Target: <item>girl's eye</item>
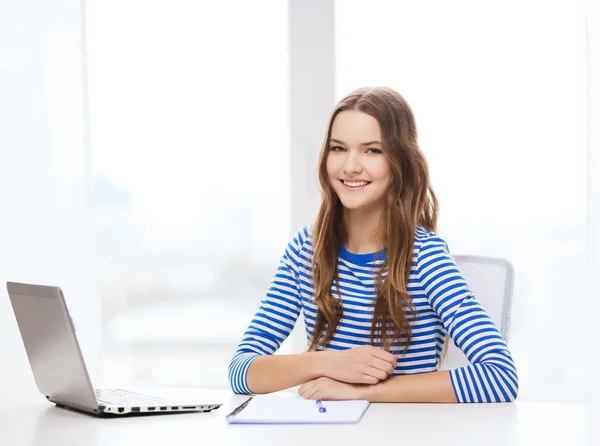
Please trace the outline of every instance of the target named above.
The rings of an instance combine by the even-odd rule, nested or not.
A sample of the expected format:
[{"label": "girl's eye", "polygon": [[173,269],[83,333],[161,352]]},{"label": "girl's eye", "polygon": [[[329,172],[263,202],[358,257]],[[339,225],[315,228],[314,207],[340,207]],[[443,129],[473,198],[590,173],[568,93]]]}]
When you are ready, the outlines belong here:
[{"label": "girl's eye", "polygon": [[[381,154],[383,153],[382,150],[375,148],[371,148],[366,150],[366,153],[371,154]],[[331,146],[329,150],[333,151],[334,152],[344,152],[347,150],[346,149],[340,146]]]}]

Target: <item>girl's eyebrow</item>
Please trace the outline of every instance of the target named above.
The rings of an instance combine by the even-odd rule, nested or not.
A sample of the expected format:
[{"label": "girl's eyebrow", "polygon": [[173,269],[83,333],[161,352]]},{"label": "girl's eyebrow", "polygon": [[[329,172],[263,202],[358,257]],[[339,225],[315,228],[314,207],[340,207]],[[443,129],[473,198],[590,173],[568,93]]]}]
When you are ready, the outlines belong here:
[{"label": "girl's eyebrow", "polygon": [[[375,140],[373,141],[362,143],[359,145],[363,146],[375,144],[383,144],[379,141]],[[345,143],[339,140],[332,138],[328,141],[331,143],[336,143],[345,145]]]}]

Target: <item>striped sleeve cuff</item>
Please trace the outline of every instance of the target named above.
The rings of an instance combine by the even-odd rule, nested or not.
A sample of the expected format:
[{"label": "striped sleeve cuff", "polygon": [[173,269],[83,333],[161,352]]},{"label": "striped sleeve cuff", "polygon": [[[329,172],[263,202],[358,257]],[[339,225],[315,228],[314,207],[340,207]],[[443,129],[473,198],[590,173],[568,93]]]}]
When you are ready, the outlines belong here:
[{"label": "striped sleeve cuff", "polygon": [[254,352],[245,352],[237,355],[233,358],[229,366],[228,375],[230,386],[234,393],[241,394],[252,394],[247,384],[247,373],[250,366],[253,361],[261,355]]},{"label": "striped sleeve cuff", "polygon": [[518,382],[516,377],[516,373],[511,373],[510,368],[503,368],[491,364],[478,363],[449,371],[452,384],[458,403],[512,402],[516,399],[518,392]]}]

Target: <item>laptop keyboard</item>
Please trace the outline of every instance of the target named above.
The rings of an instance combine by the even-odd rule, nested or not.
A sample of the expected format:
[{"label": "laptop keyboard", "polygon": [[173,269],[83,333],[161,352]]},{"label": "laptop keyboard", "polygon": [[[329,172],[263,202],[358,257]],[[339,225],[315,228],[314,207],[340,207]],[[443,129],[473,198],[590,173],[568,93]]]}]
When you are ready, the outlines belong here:
[{"label": "laptop keyboard", "polygon": [[107,405],[154,405],[169,404],[171,402],[147,395],[139,394],[134,392],[118,389],[95,389],[95,392],[98,402]]}]

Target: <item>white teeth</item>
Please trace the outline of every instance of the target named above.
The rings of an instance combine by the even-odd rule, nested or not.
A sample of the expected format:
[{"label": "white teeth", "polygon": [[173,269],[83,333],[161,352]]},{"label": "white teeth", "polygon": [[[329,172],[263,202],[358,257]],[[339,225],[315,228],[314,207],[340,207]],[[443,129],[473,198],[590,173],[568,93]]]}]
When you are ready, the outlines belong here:
[{"label": "white teeth", "polygon": [[370,183],[366,182],[351,182],[343,181],[344,184],[351,187],[357,187],[364,186]]}]

